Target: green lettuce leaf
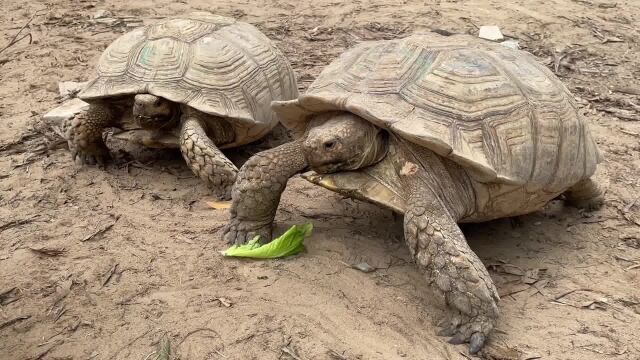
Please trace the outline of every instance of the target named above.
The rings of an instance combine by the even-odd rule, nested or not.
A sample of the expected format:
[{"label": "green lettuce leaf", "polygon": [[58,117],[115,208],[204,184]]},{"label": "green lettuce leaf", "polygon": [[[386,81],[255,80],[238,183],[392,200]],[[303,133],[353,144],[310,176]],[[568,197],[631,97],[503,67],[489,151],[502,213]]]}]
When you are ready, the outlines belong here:
[{"label": "green lettuce leaf", "polygon": [[299,253],[304,249],[303,240],[311,234],[313,225],[311,223],[302,225],[294,225],[278,238],[274,239],[269,244],[261,245],[259,242],[259,236],[257,236],[246,244],[242,245],[235,245],[222,252],[223,256],[236,257],[245,257],[261,259],[266,259],[279,258],[294,255]]}]

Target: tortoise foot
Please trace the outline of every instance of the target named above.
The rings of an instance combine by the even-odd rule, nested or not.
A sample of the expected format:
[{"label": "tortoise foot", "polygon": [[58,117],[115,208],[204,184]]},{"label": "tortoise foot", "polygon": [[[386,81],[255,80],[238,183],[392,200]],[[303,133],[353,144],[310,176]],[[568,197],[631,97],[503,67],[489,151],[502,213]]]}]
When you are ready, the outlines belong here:
[{"label": "tortoise foot", "polygon": [[69,148],[73,160],[80,165],[91,165],[98,164],[103,166],[110,157],[109,152],[102,138],[102,133],[104,126],[108,121],[106,112],[98,112],[94,106],[89,112],[77,115],[67,126],[66,135]]},{"label": "tortoise foot", "polygon": [[495,319],[487,316],[480,315],[473,317],[468,316],[461,313],[457,313],[444,322],[443,329],[437,334],[440,336],[450,337],[448,342],[452,344],[458,344],[469,343],[469,353],[474,354],[481,350],[495,325]]},{"label": "tortoise foot", "polygon": [[268,243],[271,239],[272,227],[271,223],[265,224],[264,222],[254,221],[241,221],[233,217],[225,227],[224,232],[224,238],[229,244],[241,245],[246,243],[251,240],[256,236],[260,236],[260,243]]}]

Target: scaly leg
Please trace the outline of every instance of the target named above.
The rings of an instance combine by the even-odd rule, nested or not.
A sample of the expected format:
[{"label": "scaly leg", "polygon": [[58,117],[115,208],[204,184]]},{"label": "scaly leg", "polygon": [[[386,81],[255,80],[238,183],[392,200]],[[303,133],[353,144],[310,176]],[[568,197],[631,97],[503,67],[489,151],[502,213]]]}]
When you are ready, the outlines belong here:
[{"label": "scaly leg", "polygon": [[565,194],[568,203],[575,207],[590,210],[598,210],[604,203],[604,196],[600,186],[591,178],[579,182],[567,190]]},{"label": "scaly leg", "polygon": [[468,245],[455,220],[435,193],[431,192],[427,186],[414,178],[409,181],[409,198],[404,220],[405,239],[417,264],[424,272],[429,283],[433,285],[436,291],[444,295],[446,302],[454,311],[450,322],[439,334],[452,337],[449,342],[455,344],[470,342],[469,351],[474,354],[481,349],[494,326],[498,315],[497,303],[499,299],[496,289],[484,265]]},{"label": "scaly leg", "polygon": [[181,152],[187,164],[194,173],[209,184],[217,197],[224,200],[231,199],[231,189],[235,180],[238,171],[236,167],[218,148],[205,132],[205,127],[204,122],[197,113],[194,112],[182,115],[180,133],[180,146]]},{"label": "scaly leg", "polygon": [[79,114],[62,126],[66,129],[65,133],[72,156],[72,158],[76,163],[83,164],[99,164],[104,165],[105,161],[110,156],[107,148],[103,141],[102,134],[105,128],[112,126],[115,121],[115,116],[114,111],[104,104],[91,104],[89,109],[85,112]]},{"label": "scaly leg", "polygon": [[224,237],[229,243],[242,244],[250,240],[256,235],[260,235],[261,242],[267,242],[271,240],[272,225],[281,196],[290,177],[302,171],[307,165],[301,150],[301,141],[294,141],[269,150],[264,151],[253,156],[244,164],[240,170],[232,192],[233,203],[230,210],[231,216],[230,220],[224,231]]}]

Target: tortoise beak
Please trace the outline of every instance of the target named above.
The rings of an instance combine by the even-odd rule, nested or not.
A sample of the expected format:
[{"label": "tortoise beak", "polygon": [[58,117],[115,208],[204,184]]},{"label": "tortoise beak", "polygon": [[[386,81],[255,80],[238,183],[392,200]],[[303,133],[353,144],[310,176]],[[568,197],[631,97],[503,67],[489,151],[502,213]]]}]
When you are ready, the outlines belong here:
[{"label": "tortoise beak", "polygon": [[160,129],[168,126],[171,122],[163,116],[154,116],[140,115],[136,115],[135,120],[140,127],[147,129],[153,128],[154,129]]},{"label": "tortoise beak", "polygon": [[339,157],[342,146],[341,140],[334,136],[318,136],[306,139],[303,144],[303,152],[307,161],[312,169],[319,173],[330,173],[338,171],[343,162]]}]

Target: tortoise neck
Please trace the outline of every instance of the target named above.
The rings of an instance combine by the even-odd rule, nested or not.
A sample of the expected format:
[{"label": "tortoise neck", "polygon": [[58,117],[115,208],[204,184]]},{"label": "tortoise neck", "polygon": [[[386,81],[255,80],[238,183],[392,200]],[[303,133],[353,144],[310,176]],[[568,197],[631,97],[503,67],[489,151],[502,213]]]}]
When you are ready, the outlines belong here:
[{"label": "tortoise neck", "polygon": [[224,118],[211,115],[207,115],[210,120],[206,121],[207,127],[207,133],[212,139],[216,145],[222,145],[232,143],[235,139],[235,132],[233,126]]},{"label": "tortoise neck", "polygon": [[179,104],[173,103],[171,103],[170,110],[170,116],[168,117],[168,121],[163,125],[161,127],[162,129],[166,129],[177,128],[180,122],[181,112]]},{"label": "tortoise neck", "polygon": [[204,113],[186,106],[182,106],[182,117],[197,118],[203,126],[207,135],[214,143],[217,146],[228,144],[235,141],[235,129],[226,118],[214,115]]}]

